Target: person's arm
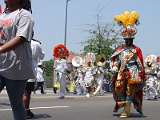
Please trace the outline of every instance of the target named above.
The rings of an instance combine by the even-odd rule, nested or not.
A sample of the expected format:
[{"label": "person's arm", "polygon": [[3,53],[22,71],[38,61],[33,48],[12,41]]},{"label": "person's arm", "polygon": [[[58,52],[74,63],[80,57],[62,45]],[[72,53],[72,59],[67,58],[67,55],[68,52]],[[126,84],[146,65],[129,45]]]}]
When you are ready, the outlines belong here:
[{"label": "person's arm", "polygon": [[7,52],[16,48],[21,45],[26,41],[27,42],[25,38],[23,37],[18,36],[16,37],[15,37],[8,42],[2,46],[0,48],[0,53],[2,53]]}]

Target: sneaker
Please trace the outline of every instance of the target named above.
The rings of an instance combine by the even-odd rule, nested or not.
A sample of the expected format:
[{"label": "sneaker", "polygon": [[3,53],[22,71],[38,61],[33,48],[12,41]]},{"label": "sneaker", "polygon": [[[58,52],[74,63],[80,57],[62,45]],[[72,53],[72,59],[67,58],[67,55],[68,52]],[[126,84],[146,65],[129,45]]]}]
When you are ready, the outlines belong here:
[{"label": "sneaker", "polygon": [[41,94],[46,94],[46,92],[42,92]]},{"label": "sneaker", "polygon": [[77,95],[81,95],[83,93],[77,93]]},{"label": "sneaker", "polygon": [[27,119],[30,119],[34,117],[34,115],[30,110],[30,109],[26,111],[27,113]]},{"label": "sneaker", "polygon": [[94,92],[93,95],[96,96],[98,94]]},{"label": "sneaker", "polygon": [[90,96],[89,92],[88,94],[87,92],[86,97],[89,98]]},{"label": "sneaker", "polygon": [[156,101],[157,97],[157,96],[155,96],[154,98]]},{"label": "sneaker", "polygon": [[150,98],[145,98],[145,100],[150,100]]},{"label": "sneaker", "polygon": [[100,93],[99,96],[104,96],[104,93]]},{"label": "sneaker", "polygon": [[65,99],[65,97],[64,96],[60,96],[59,99]]}]

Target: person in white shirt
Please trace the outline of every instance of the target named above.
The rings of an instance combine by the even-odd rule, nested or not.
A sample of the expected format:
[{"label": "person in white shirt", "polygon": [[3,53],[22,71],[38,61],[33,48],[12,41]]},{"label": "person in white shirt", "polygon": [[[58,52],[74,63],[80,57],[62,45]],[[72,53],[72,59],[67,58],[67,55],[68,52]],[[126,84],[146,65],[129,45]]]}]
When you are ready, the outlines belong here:
[{"label": "person in white shirt", "polygon": [[[104,95],[104,92],[102,88],[104,76],[104,67],[100,66],[98,66],[97,68],[96,66],[96,71],[95,78],[98,85],[94,93],[92,93],[96,96],[99,91],[100,95]],[[96,76],[97,74],[97,78]]]},{"label": "person in white shirt", "polygon": [[[69,72],[68,63],[67,65],[66,57],[69,56],[69,52],[67,48],[63,44],[59,44],[55,46],[53,51],[54,53],[54,57],[59,58],[59,59],[54,62],[53,68],[56,74],[54,74],[58,77],[55,77],[59,79],[57,80],[60,80],[60,87],[59,92],[60,96],[59,99],[63,99],[65,98],[66,88],[66,76]],[[56,80],[53,81],[54,85],[54,92],[56,92],[55,89]]]},{"label": "person in white shirt", "polygon": [[76,87],[77,95],[86,94],[86,89],[84,83],[82,79],[82,67],[80,66],[81,67],[77,67],[76,70],[76,82],[75,83]]},{"label": "person in white shirt", "polygon": [[54,68],[57,76],[58,75],[60,79],[60,87],[59,92],[60,96],[59,99],[64,99],[65,98],[66,86],[66,76],[68,68],[68,67],[65,57],[60,57],[60,59],[55,61],[54,64]]},{"label": "person in white shirt", "polygon": [[[30,104],[30,102],[31,92],[34,91],[34,88],[36,80],[36,75],[34,79],[29,79],[27,82],[26,89],[23,97],[23,101],[27,112],[27,119],[29,119],[33,117],[34,117],[34,115],[29,108]],[[32,38],[31,43],[32,54],[33,62],[33,66],[35,70],[36,73],[34,74],[37,74],[37,63],[39,60],[43,60],[43,59],[45,55],[43,51],[41,46],[41,42],[37,40],[33,39]],[[34,32],[33,30],[33,34],[34,36]]]},{"label": "person in white shirt", "polygon": [[94,82],[96,81],[94,76],[95,72],[95,69],[93,63],[92,65],[92,61],[88,61],[87,64],[83,70],[83,74],[82,79],[84,81],[87,92],[86,97],[89,98],[91,93],[91,89],[93,85]]},{"label": "person in white shirt", "polygon": [[46,68],[42,67],[42,63],[40,62],[38,63],[37,74],[37,81],[34,91],[34,93],[37,89],[38,90],[39,86],[41,90],[41,94],[45,94],[44,87],[44,79],[43,74]]}]

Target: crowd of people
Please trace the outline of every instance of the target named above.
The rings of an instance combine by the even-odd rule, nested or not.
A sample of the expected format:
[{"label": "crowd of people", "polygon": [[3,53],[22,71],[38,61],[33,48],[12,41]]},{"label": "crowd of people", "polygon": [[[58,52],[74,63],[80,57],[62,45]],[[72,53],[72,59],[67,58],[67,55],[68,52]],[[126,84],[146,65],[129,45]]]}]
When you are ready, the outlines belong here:
[{"label": "crowd of people", "polygon": [[[118,22],[118,25],[123,26],[121,33],[125,42],[125,45],[119,47],[113,54],[110,58],[111,64],[110,62],[111,71],[113,76],[111,80],[108,80],[105,76],[105,63],[106,61],[102,54],[100,57],[101,58],[97,63],[96,57],[92,50],[86,54],[85,59],[79,59],[79,60],[74,67],[76,69],[73,71],[75,84],[74,86],[77,94],[78,95],[84,94],[88,99],[91,95],[95,96],[100,95],[104,95],[104,87],[107,92],[111,90],[114,99],[116,103],[113,111],[117,113],[120,108],[124,108],[119,118],[126,118],[130,116],[130,111],[131,103],[133,103],[135,109],[141,114],[143,114],[142,110],[142,106],[143,94],[145,94],[147,100],[151,100],[150,93],[151,91],[153,95],[153,99],[157,99],[160,95],[160,86],[159,82],[160,78],[160,59],[155,55],[150,55],[143,61],[143,55],[141,49],[137,46],[133,44],[134,37],[137,32],[137,29],[135,29],[134,24],[139,25],[139,16],[136,11],[132,11],[131,16],[127,10],[124,15],[115,16],[114,20]],[[42,67],[41,60],[43,60],[45,55],[42,49],[40,41],[33,39],[34,31],[33,29],[34,25],[34,21],[31,14],[32,14],[31,4],[30,0],[4,0],[6,6],[4,11],[0,15],[0,92],[6,87],[12,110],[14,118],[14,120],[23,120],[30,119],[35,116],[30,109],[30,103],[31,93],[36,91],[41,86],[41,93],[45,95],[44,86],[44,82],[43,73],[45,69]],[[54,63],[53,68],[55,77],[54,82],[54,92],[57,93],[57,89],[59,89],[59,99],[65,99],[65,95],[68,90],[66,84],[66,76],[68,80],[69,78],[68,74],[72,73],[67,63],[67,58],[69,55],[69,50],[63,44],[59,44],[54,47],[54,57],[58,58]],[[129,19],[124,19],[126,16],[131,18]],[[109,84],[111,87],[110,89]]]}]

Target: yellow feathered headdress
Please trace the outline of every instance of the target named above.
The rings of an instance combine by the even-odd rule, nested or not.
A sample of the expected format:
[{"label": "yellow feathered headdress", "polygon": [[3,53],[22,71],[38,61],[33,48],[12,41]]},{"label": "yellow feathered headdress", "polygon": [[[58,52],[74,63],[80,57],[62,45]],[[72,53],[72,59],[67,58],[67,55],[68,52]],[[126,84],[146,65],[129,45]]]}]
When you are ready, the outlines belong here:
[{"label": "yellow feathered headdress", "polygon": [[119,26],[123,25],[122,33],[121,33],[123,37],[128,38],[134,38],[134,36],[137,32],[137,30],[134,26],[136,23],[137,27],[140,23],[139,22],[139,16],[137,12],[136,11],[132,11],[131,13],[127,11],[125,11],[124,14],[116,15],[114,18],[115,22],[116,20]]}]

